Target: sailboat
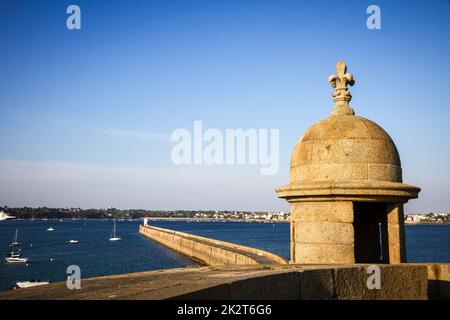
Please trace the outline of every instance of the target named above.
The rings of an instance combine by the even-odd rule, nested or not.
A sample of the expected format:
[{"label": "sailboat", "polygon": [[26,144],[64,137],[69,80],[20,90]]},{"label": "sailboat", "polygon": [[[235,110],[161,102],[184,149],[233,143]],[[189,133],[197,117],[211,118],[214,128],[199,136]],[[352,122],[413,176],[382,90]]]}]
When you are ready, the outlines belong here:
[{"label": "sailboat", "polygon": [[18,241],[18,229],[16,229],[15,234],[15,235],[12,242],[11,241],[11,246],[17,246],[19,244]]},{"label": "sailboat", "polygon": [[114,218],[114,222],[113,229],[110,236],[109,241],[118,241],[122,239],[120,237],[116,237],[116,222]]}]

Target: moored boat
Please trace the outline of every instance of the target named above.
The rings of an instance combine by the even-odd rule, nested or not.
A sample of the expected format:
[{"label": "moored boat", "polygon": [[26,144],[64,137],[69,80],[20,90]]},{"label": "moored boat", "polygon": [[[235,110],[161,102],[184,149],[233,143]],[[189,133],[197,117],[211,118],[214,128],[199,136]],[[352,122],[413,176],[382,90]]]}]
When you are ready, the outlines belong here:
[{"label": "moored boat", "polygon": [[9,253],[5,259],[6,262],[11,263],[24,263],[28,262],[28,258],[26,258],[22,257],[22,254],[20,249],[16,252],[13,251]]},{"label": "moored boat", "polygon": [[0,221],[11,219],[15,219],[16,217],[8,215],[8,214],[3,211],[0,211]]},{"label": "moored boat", "polygon": [[38,281],[32,280],[30,281],[26,281],[16,282],[16,285],[20,288],[26,288],[43,285],[47,285],[50,283],[47,281],[42,281],[36,280]]}]

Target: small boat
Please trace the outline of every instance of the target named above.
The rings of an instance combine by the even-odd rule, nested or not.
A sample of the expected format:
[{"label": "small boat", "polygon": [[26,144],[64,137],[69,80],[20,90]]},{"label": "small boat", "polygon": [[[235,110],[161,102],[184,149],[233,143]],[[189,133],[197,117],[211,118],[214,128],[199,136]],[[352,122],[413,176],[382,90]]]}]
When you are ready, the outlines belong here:
[{"label": "small boat", "polygon": [[78,240],[69,240],[68,242],[71,244],[75,244],[79,242]]},{"label": "small boat", "polygon": [[11,219],[15,219],[17,217],[11,216],[3,211],[0,211],[0,221]]},{"label": "small boat", "polygon": [[16,229],[15,234],[15,235],[12,242],[11,241],[11,246],[15,246],[19,245],[18,238],[18,229]]},{"label": "small boat", "polygon": [[11,263],[24,263],[28,262],[28,258],[22,258],[10,257],[6,257],[5,260],[6,262]]},{"label": "small boat", "polygon": [[114,218],[114,222],[113,229],[110,236],[109,241],[118,241],[122,240],[121,238],[116,236],[116,222]]},{"label": "small boat", "polygon": [[22,254],[20,250],[17,252],[12,252],[8,254],[8,255],[5,259],[6,262],[11,263],[24,263],[28,262],[28,258],[24,258],[23,259]]},{"label": "small boat", "polygon": [[46,230],[49,232],[51,232],[55,230],[54,228],[50,227]]},{"label": "small boat", "polygon": [[26,288],[43,285],[47,285],[50,283],[47,281],[42,281],[36,280],[38,281],[32,280],[30,281],[28,281],[16,282],[16,285],[20,288]]}]

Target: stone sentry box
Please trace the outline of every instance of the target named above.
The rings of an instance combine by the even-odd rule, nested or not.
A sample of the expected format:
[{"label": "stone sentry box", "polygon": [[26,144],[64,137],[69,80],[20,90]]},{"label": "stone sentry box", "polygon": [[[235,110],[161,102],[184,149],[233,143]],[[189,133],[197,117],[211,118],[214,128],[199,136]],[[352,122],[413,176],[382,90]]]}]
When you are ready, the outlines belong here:
[{"label": "stone sentry box", "polygon": [[287,200],[291,205],[291,262],[306,264],[397,263],[406,262],[403,204],[413,198],[417,198],[420,189],[414,186],[403,184],[400,158],[394,142],[382,128],[372,121],[355,115],[348,103],[352,99],[347,87],[354,84],[353,76],[346,72],[346,64],[340,60],[336,67],[337,74],[329,77],[328,81],[336,90],[332,96],[336,104],[329,117],[310,127],[299,140],[292,154],[290,171],[291,183],[276,189],[278,196]]}]

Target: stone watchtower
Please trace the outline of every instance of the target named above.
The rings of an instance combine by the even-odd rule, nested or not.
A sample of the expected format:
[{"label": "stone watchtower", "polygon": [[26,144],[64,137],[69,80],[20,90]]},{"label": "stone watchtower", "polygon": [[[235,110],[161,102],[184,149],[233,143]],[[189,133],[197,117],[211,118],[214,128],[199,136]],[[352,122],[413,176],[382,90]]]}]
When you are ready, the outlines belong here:
[{"label": "stone watchtower", "polygon": [[328,80],[332,87],[337,89],[332,95],[336,104],[329,117],[311,126],[302,136],[293,151],[290,170],[290,184],[281,187],[276,190],[278,197],[286,199],[291,205],[291,263],[329,264],[360,263],[397,263],[406,262],[403,204],[413,198],[417,198],[420,188],[402,183],[402,173],[399,155],[395,145],[390,137],[380,126],[369,120],[355,115],[353,110],[349,105],[351,95],[346,86],[354,84],[353,76],[346,72],[346,64],[340,60],[336,66],[337,74],[330,76]]}]

